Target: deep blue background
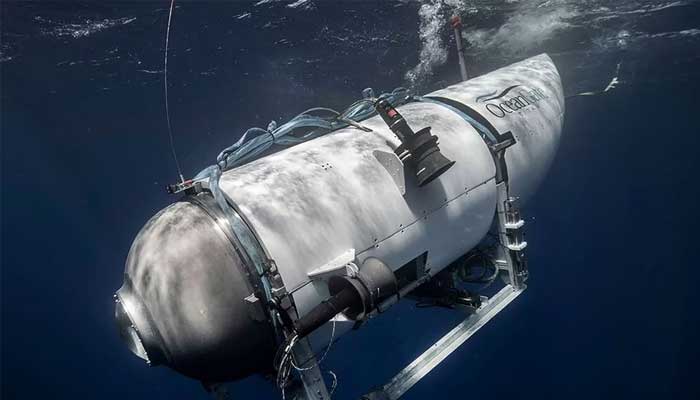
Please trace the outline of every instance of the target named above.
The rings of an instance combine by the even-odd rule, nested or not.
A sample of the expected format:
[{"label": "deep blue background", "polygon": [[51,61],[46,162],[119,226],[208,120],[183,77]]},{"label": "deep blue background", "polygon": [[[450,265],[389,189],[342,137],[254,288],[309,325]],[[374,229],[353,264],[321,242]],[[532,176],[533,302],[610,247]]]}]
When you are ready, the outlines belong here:
[{"label": "deep blue background", "polygon": [[[598,82],[596,71],[613,71],[618,58],[628,66],[626,84],[601,96],[569,98],[561,147],[542,189],[527,206],[530,271],[529,290],[406,395],[406,399],[457,398],[700,398],[697,368],[700,357],[699,291],[700,269],[697,263],[699,118],[698,40],[574,58],[555,40],[521,54],[552,51],[568,89]],[[2,398],[206,398],[198,383],[161,368],[148,368],[121,344],[114,326],[112,293],[119,287],[130,242],[146,220],[171,201],[162,188],[176,178],[167,146],[160,70],[167,2],[151,3],[2,3],[3,48],[2,77]],[[251,17],[235,18],[252,9],[249,3],[186,3],[177,8],[172,32],[171,108],[177,145],[186,174],[193,175],[250,125],[265,126],[270,119],[283,120],[306,108],[320,104],[341,108],[356,99],[365,86],[388,90],[404,83],[404,73],[418,62],[418,3],[349,2],[302,11],[274,5],[257,7]],[[451,311],[415,309],[407,302],[339,341],[324,364],[339,376],[338,398],[353,398],[386,380],[461,319]],[[627,26],[633,32],[655,33],[700,27],[697,3]],[[132,22],[77,38],[59,29],[74,21],[137,18]],[[235,398],[274,398],[276,392],[259,377],[232,385]],[[448,61],[417,89],[424,91],[458,81],[452,52]],[[472,59],[471,70],[479,74],[517,59],[480,54]],[[609,65],[592,72],[576,64],[587,61]],[[575,30],[566,40],[576,44],[588,34]],[[490,14],[483,24],[504,19]]]}]

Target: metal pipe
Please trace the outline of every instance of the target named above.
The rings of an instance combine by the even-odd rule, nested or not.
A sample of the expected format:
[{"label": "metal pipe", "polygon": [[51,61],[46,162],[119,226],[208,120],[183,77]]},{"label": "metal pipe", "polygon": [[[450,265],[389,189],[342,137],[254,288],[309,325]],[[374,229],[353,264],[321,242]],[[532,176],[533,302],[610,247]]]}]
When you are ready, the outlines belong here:
[{"label": "metal pipe", "polygon": [[420,278],[408,284],[402,288],[394,295],[388,298],[382,302],[373,310],[368,314],[367,319],[370,319],[385,311],[395,304],[402,298],[415,289],[432,278],[428,273]]},{"label": "metal pipe", "polygon": [[362,301],[362,297],[351,285],[345,289],[328,299],[323,301],[303,317],[294,323],[294,329],[300,337],[304,337],[326,323],[336,315],[351,306]]},{"label": "metal pipe", "polygon": [[454,30],[456,44],[458,52],[458,56],[462,81],[468,80],[468,76],[466,67],[465,56],[465,51],[461,40],[462,26],[461,18],[457,14],[450,19],[450,21],[452,26]]}]

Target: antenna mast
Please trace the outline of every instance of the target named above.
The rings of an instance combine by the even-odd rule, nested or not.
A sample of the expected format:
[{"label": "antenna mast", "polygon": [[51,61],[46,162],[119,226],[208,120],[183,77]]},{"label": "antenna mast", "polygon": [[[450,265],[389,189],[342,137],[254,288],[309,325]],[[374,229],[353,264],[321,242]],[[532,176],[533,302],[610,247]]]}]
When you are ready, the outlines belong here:
[{"label": "antenna mast", "polygon": [[454,30],[455,39],[458,52],[458,56],[461,76],[463,81],[466,81],[468,78],[465,60],[465,51],[462,42],[461,34],[462,32],[462,24],[461,19],[458,15],[454,15],[450,21],[452,26]]}]

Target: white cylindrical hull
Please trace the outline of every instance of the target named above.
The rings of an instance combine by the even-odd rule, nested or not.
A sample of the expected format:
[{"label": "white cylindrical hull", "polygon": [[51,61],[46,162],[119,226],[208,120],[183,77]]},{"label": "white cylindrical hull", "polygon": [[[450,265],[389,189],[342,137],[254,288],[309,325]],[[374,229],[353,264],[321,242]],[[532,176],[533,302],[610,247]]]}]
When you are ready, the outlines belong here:
[{"label": "white cylindrical hull", "polygon": [[[125,282],[116,295],[116,316],[122,336],[135,354],[151,363],[166,365],[190,377],[211,383],[236,379],[255,373],[270,373],[272,359],[282,337],[277,316],[302,317],[329,296],[324,276],[328,273],[345,273],[344,264],[354,261],[359,265],[369,257],[377,257],[395,271],[417,259],[425,261],[425,268],[403,282],[408,289],[419,282],[416,275],[433,276],[478,244],[489,230],[497,207],[497,186],[507,172],[511,195],[528,197],[544,178],[556,150],[563,122],[564,100],[559,76],[549,56],[541,55],[428,95],[397,108],[415,132],[428,126],[439,139],[440,152],[455,164],[436,179],[419,188],[412,165],[404,167],[394,152],[401,142],[378,116],[361,122],[370,132],[350,126],[257,160],[223,173],[219,185],[232,201],[235,211],[215,200],[211,192],[191,193],[158,213],[143,228],[134,241],[125,267]],[[496,157],[493,146],[511,132],[516,142],[505,150],[505,164]],[[313,346],[326,345],[328,335],[320,329],[311,337]],[[338,325],[335,335],[341,335],[352,323]],[[291,294],[297,315],[292,312],[287,293]]]},{"label": "white cylindrical hull", "polygon": [[[376,155],[378,151],[390,155],[401,143],[378,116],[362,122],[372,133],[349,127],[309,142],[301,144],[226,172],[221,179],[221,186],[247,218],[279,270],[288,291],[298,288],[293,295],[299,314],[303,315],[327,296],[325,284],[319,281],[310,282],[309,273],[353,248],[359,262],[370,256],[381,258],[395,270],[427,251],[427,265],[432,276],[480,242],[490,227],[496,207],[495,164],[487,145],[477,130],[456,113],[441,105],[421,102],[403,105],[398,109],[414,130],[429,126],[438,138],[441,152],[456,164],[436,180],[422,188],[417,187],[410,171],[406,170],[406,193],[402,194],[400,187]],[[563,95],[559,76],[550,58],[542,55],[430,94],[426,97],[452,99],[476,110],[501,133],[512,130],[517,142],[505,153],[513,193],[518,196],[528,196],[543,178],[557,148],[563,117]],[[477,97],[499,91],[515,85],[502,98],[485,102]],[[496,110],[504,102],[513,106],[501,116],[492,115],[486,107]],[[531,92],[530,99],[509,100]],[[517,110],[518,101],[524,106]]]}]

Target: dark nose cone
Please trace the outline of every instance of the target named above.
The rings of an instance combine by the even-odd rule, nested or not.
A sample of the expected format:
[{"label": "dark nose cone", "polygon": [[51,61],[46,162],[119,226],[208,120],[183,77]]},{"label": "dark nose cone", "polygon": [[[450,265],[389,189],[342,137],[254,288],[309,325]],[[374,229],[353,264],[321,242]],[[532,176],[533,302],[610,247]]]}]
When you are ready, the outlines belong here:
[{"label": "dark nose cone", "polygon": [[135,239],[127,259],[124,285],[117,291],[115,316],[120,334],[131,351],[152,365],[163,364],[185,375],[202,381],[219,382],[239,379],[248,375],[267,372],[271,369],[275,343],[272,329],[267,320],[260,301],[250,301],[253,288],[247,277],[247,266],[215,220],[199,206],[188,202],[178,202],[161,211],[148,222]]}]

